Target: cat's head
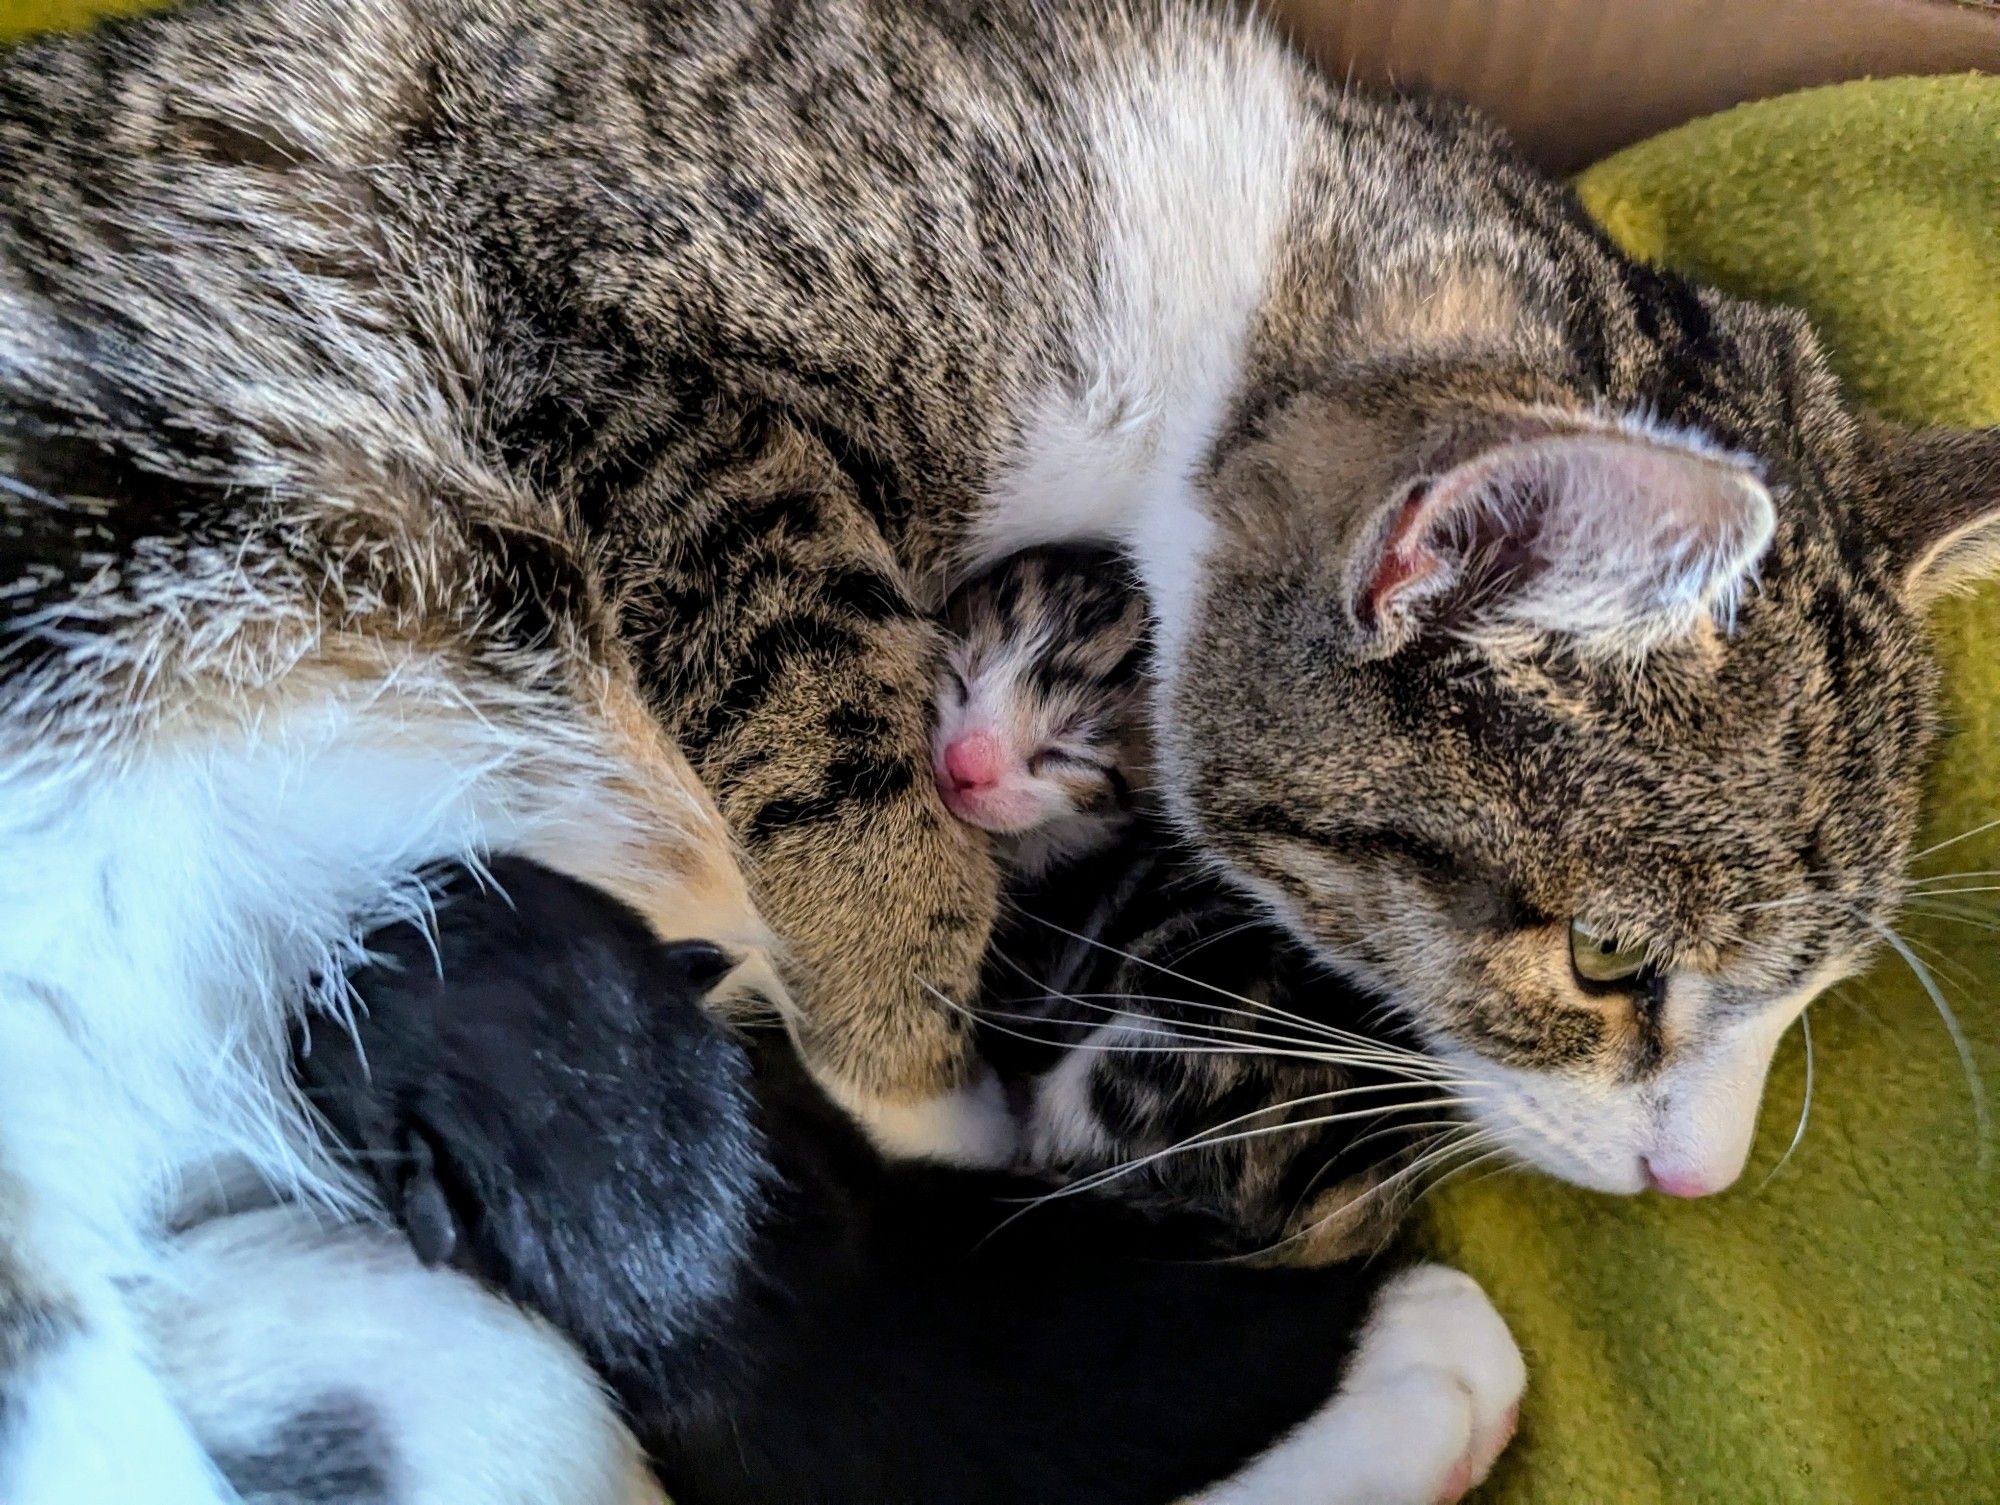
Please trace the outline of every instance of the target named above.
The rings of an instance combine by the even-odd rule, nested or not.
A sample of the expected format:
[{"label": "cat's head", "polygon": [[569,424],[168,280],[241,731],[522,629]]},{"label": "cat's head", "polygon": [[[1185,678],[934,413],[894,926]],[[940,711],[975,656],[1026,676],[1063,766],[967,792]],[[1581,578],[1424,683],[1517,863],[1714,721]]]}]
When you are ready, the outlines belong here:
[{"label": "cat's head", "polygon": [[1161,668],[1159,773],[1177,819],[1228,871],[1344,971],[1382,992],[1462,1079],[1465,1109],[1523,1159],[1587,1187],[1697,1195],[1726,1187],[1742,1170],[1775,1043],[1815,993],[1857,970],[1886,937],[1918,817],[1920,783],[1936,731],[1936,677],[1921,621],[1926,601],[2000,557],[2000,433],[1914,432],[1866,419],[1843,402],[1802,320],[1682,289],[1707,341],[1698,365],[1661,338],[1616,376],[1508,348],[1339,362],[1272,395],[1222,438],[1204,482],[1203,566]]}]

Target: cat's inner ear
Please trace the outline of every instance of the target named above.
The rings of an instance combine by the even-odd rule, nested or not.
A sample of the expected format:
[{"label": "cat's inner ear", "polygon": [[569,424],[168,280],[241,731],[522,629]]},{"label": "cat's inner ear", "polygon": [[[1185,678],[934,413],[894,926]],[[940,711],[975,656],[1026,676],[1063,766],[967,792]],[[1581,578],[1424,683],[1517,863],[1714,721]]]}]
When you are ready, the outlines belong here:
[{"label": "cat's inner ear", "polygon": [[1874,424],[1879,459],[1877,492],[1866,503],[1871,522],[1903,576],[1906,595],[1918,605],[2000,573],[2000,427],[1980,430],[1929,429],[1911,430],[1884,424]]},{"label": "cat's inner ear", "polygon": [[1501,443],[1416,484],[1388,507],[1354,570],[1354,617],[1377,651],[1390,652],[1428,626],[1445,624],[1462,633],[1561,635],[1595,651],[1634,653],[1728,617],[1774,532],[1775,513],[1770,494],[1753,470],[1734,459],[1618,431],[1559,432]]}]

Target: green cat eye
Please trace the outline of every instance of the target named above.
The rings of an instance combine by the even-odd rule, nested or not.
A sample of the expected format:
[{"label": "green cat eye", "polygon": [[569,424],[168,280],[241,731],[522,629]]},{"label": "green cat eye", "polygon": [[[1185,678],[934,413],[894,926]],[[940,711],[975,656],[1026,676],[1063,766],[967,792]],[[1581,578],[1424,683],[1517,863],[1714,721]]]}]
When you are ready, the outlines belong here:
[{"label": "green cat eye", "polygon": [[1570,948],[1572,964],[1578,977],[1589,983],[1618,983],[1635,977],[1645,969],[1650,958],[1648,947],[1621,947],[1615,941],[1597,936],[1574,920],[1570,927]]}]

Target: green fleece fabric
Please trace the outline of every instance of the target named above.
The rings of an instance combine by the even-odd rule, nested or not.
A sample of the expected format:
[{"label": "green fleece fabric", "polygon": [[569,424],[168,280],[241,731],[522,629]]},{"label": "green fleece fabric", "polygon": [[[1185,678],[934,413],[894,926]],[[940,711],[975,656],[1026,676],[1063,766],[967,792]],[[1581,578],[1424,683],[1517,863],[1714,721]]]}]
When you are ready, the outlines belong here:
[{"label": "green fleece fabric", "polygon": [[39,32],[77,27],[101,17],[157,8],[164,0],[0,0],[0,44]]},{"label": "green fleece fabric", "polygon": [[[1739,1189],[1704,1204],[1606,1199],[1519,1175],[1448,1187],[1433,1205],[1430,1231],[1442,1254],[1478,1274],[1517,1330],[1533,1371],[1520,1437],[1481,1496],[1526,1505],[1674,1502],[2000,1502],[2000,1173],[1982,1166],[1966,1075],[1936,1009],[1894,958],[1811,1010],[1817,1071],[1810,1123],[1791,1159],[1771,1175],[1794,1131],[1805,1082],[1799,1033],[1780,1050],[1758,1148]],[[1859,394],[1902,419],[2000,424],[2000,78],[1875,81],[1812,91],[1707,118],[1632,149],[1586,174],[1578,185],[1588,206],[1629,249],[1746,294],[1793,302],[1811,312]],[[1956,731],[1933,781],[1930,841],[1951,838],[2000,812],[2000,591],[1941,607],[1934,623],[1950,671]],[[1975,923],[1914,920],[1908,929],[1964,1025],[1979,1072],[2000,1076],[2000,943],[1981,925],[2000,924],[2000,892],[1952,898]],[[0,0],[0,39],[140,5],[141,0]],[[1919,864],[1927,874],[2000,869],[2000,834],[1957,842]],[[2000,880],[1975,876],[1952,887],[1987,888]]]},{"label": "green fleece fabric", "polygon": [[[1441,1253],[1479,1276],[1516,1330],[1532,1370],[1520,1437],[1481,1495],[1482,1502],[1557,1502],[2000,1502],[2000,1172],[1982,1163],[1968,1076],[1935,1007],[1902,961],[1892,956],[1810,1009],[1816,1072],[1809,1125],[1787,1162],[1806,1081],[1800,1031],[1781,1045],[1751,1166],[1736,1189],[1705,1203],[1610,1199],[1515,1175],[1444,1190],[1429,1229]],[[1578,183],[1587,206],[1629,250],[1741,293],[1791,303],[1812,315],[1856,393],[1904,421],[2000,424],[2000,77],[1880,80],[1814,90],[1733,110],[1655,138],[1592,169]],[[2000,814],[2000,589],[1943,604],[1932,618],[1948,672],[1955,730],[1933,779],[1927,843],[1949,839]],[[1950,904],[1965,921],[1912,917],[1904,927],[1964,1027],[1978,1072],[2000,1081],[2000,937],[2000,832],[1955,842],[1916,864],[1924,875],[1967,872]]]}]

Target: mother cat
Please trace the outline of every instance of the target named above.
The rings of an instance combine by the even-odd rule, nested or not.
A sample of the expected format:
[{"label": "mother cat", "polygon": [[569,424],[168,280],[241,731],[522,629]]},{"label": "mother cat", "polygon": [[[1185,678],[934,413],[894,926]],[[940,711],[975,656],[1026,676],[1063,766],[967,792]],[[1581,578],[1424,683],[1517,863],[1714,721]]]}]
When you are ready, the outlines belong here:
[{"label": "mother cat", "polygon": [[0,1478],[62,1477],[63,1446],[131,1415],[161,1498],[201,1498],[127,1329],[123,1294],[191,1184],[234,1165],[306,1194],[340,1190],[282,1076],[287,1021],[303,996],[333,1007],[358,928],[421,901],[421,865],[486,849],[521,852],[620,894],[669,935],[710,934],[739,949],[738,998],[794,996],[798,1033],[823,1080],[892,1148],[982,1159],[1006,1153],[1004,1121],[939,993],[969,994],[996,900],[990,855],[944,814],[925,773],[936,598],[956,573],[1020,545],[1083,536],[1116,540],[1136,561],[1158,626],[1161,781],[1185,833],[1334,962],[1395,1000],[1520,1155],[1591,1186],[1711,1191],[1740,1169],[1773,1042],[1814,992],[1858,965],[1896,894],[1934,715],[1917,608],[1993,542],[2000,439],[1891,430],[1846,408],[1804,323],[1630,265],[1471,117],[1343,95],[1258,27],[1178,0],[906,6],[637,0],[226,0],[10,55],[0,77],[0,1197],[0,1409],[19,1413]]}]

